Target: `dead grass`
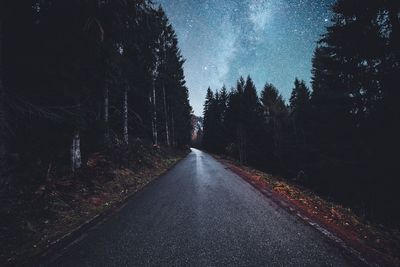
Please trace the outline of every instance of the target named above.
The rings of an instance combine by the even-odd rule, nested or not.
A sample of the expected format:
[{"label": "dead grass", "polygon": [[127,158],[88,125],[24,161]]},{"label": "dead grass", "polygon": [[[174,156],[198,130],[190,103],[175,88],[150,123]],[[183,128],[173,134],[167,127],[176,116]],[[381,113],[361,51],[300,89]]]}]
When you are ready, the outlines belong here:
[{"label": "dead grass", "polygon": [[218,158],[226,164],[238,168],[247,173],[246,177],[257,183],[261,187],[267,187],[271,189],[280,196],[296,206],[322,221],[325,225],[329,225],[343,233],[349,238],[356,239],[364,245],[376,251],[385,258],[386,262],[390,262],[394,266],[400,266],[400,233],[399,229],[391,229],[365,220],[357,215],[350,209],[327,200],[319,196],[313,192],[301,186],[291,183],[280,177],[274,176],[239,164],[231,160]]},{"label": "dead grass", "polygon": [[60,179],[54,179],[39,187],[37,191],[29,196],[18,196],[4,200],[0,208],[0,214],[2,218],[0,225],[0,265],[16,265],[23,260],[37,254],[56,240],[75,229],[80,225],[106,210],[117,206],[125,201],[130,196],[141,189],[186,155],[186,153],[171,150],[156,154],[151,151],[140,156],[127,167],[122,167],[110,162],[102,153],[96,153],[90,156],[87,162],[87,167],[82,170],[78,177],[67,176]]}]

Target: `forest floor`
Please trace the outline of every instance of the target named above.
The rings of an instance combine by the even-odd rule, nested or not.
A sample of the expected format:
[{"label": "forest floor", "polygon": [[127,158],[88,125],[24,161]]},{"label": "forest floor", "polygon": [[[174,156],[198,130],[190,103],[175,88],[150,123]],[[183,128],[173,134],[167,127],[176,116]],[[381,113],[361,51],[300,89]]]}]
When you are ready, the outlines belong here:
[{"label": "forest floor", "polygon": [[127,199],[177,163],[181,159],[187,155],[187,151],[180,151],[169,149],[155,149],[148,147],[141,150],[139,155],[128,164],[122,166],[111,161],[102,153],[95,153],[89,156],[86,165],[79,174],[50,180],[40,186],[36,191],[24,196],[7,197],[1,200],[0,211],[0,266],[8,265],[12,266],[26,263],[27,260],[36,258],[89,222],[104,214],[109,213],[121,206]]},{"label": "forest floor", "polygon": [[276,202],[283,208],[296,215],[302,220],[314,227],[354,256],[355,256],[369,265],[390,266],[400,266],[400,233],[399,229],[390,229],[382,225],[373,224],[358,216],[350,209],[327,200],[319,196],[315,193],[301,186],[288,181],[286,179],[263,172],[240,164],[234,160],[219,156],[213,155],[231,170],[246,180],[263,193]]}]

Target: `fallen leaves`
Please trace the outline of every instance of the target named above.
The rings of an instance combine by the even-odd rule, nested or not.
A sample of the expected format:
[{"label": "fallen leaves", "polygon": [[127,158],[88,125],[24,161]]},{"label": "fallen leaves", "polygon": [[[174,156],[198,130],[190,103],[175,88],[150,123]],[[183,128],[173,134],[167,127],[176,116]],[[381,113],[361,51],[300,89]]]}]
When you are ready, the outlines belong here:
[{"label": "fallen leaves", "polygon": [[333,202],[329,201],[306,189],[295,184],[291,183],[280,177],[276,177],[266,173],[244,166],[239,166],[233,161],[223,159],[219,159],[229,166],[232,166],[233,170],[239,174],[244,176],[263,188],[269,188],[302,210],[303,210],[325,222],[327,225],[331,225],[349,235],[357,238],[367,246],[389,257],[391,262],[400,265],[400,231],[397,229],[391,229],[376,225],[366,221],[362,218],[358,216],[349,208],[344,207]]},{"label": "fallen leaves", "polygon": [[0,254],[0,263],[17,264],[17,261],[35,254],[40,251],[54,241],[103,211],[125,201],[127,197],[138,191],[184,156],[183,152],[171,151],[153,153],[149,150],[142,151],[137,162],[131,163],[129,167],[122,167],[109,161],[102,153],[91,154],[87,163],[87,168],[83,170],[80,178],[66,177],[54,179],[39,187],[33,194],[33,199],[22,199],[18,198],[12,199],[2,205],[0,211],[2,215],[7,214],[7,220],[0,221],[0,246],[2,250]]}]

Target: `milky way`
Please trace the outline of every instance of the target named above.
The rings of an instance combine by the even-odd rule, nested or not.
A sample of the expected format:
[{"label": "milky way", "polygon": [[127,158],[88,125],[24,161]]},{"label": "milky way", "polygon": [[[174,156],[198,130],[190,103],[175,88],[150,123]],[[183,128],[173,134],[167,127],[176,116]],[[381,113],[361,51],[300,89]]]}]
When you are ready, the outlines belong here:
[{"label": "milky way", "polygon": [[190,99],[196,115],[201,115],[206,90],[209,86],[215,90],[225,84],[228,88],[234,85],[237,79],[241,76],[251,75],[260,91],[266,82],[273,83],[281,92],[285,99],[289,98],[295,77],[306,80],[309,84],[311,76],[311,60],[313,51],[320,36],[329,24],[331,15],[330,8],[335,0],[206,0],[159,0],[177,33],[182,54],[186,60],[184,67],[187,83],[190,93]]}]

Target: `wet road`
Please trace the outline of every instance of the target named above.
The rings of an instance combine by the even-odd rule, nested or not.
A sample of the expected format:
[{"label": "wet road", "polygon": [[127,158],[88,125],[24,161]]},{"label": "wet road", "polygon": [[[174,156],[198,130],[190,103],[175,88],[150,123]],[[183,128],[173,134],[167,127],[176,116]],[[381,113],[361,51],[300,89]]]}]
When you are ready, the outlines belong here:
[{"label": "wet road", "polygon": [[194,149],[188,156],[165,175],[133,197],[126,206],[105,222],[92,230],[82,239],[73,245],[61,256],[54,261],[50,266],[349,266],[349,264],[336,247],[327,242],[321,234],[282,209],[235,174],[230,171],[206,153]]}]

